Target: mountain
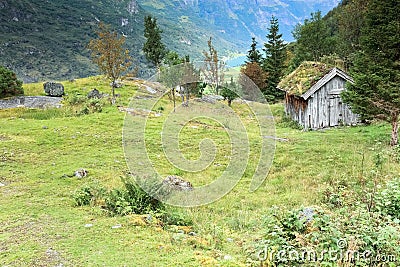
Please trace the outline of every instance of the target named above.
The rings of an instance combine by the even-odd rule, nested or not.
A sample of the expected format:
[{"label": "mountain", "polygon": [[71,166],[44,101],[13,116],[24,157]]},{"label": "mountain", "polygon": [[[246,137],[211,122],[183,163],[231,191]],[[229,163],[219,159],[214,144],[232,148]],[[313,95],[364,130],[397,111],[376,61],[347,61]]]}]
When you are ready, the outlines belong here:
[{"label": "mountain", "polygon": [[252,36],[256,36],[259,42],[264,42],[271,16],[275,15],[279,20],[282,32],[287,42],[292,40],[290,32],[296,24],[309,17],[311,12],[321,10],[324,14],[338,4],[339,0],[213,0],[118,0],[51,0],[0,0],[0,65],[4,65],[14,70],[20,78],[27,82],[52,79],[67,79],[97,74],[97,68],[91,63],[86,45],[94,35],[98,21],[102,21],[111,25],[122,34],[127,35],[127,46],[139,66],[142,75],[146,75],[147,65],[141,49],[144,42],[143,31],[143,20],[145,15],[150,14],[157,17],[160,28],[163,29],[162,39],[169,49],[177,51],[182,55],[189,54],[194,59],[202,59],[201,52],[207,48],[207,41],[210,36],[221,55],[227,56],[233,53],[244,53],[248,48]]}]

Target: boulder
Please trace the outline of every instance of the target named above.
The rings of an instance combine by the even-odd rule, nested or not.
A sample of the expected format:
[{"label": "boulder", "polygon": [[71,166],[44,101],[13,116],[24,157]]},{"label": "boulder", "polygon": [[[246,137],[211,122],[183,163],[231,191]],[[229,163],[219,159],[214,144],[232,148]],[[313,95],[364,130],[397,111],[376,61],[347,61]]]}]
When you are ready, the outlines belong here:
[{"label": "boulder", "polygon": [[92,90],[88,93],[87,97],[90,99],[95,98],[99,99],[102,98],[103,94],[101,94],[96,88]]},{"label": "boulder", "polygon": [[43,84],[44,88],[44,92],[49,96],[58,97],[60,97],[64,95],[64,87],[61,83],[51,82],[47,82]]}]

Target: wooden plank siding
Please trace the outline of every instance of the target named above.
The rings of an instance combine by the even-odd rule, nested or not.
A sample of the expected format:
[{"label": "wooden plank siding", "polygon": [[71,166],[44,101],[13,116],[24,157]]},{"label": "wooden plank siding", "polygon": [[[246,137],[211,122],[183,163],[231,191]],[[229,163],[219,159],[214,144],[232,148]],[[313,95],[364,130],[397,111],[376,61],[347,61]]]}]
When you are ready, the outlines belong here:
[{"label": "wooden plank siding", "polygon": [[285,110],[286,114],[301,125],[306,129],[318,129],[343,125],[353,125],[358,123],[358,116],[352,113],[348,106],[342,102],[340,94],[345,88],[346,79],[335,73],[328,74],[319,81],[318,88],[314,88],[312,94],[308,92],[301,96],[297,96],[286,94],[286,99]]}]

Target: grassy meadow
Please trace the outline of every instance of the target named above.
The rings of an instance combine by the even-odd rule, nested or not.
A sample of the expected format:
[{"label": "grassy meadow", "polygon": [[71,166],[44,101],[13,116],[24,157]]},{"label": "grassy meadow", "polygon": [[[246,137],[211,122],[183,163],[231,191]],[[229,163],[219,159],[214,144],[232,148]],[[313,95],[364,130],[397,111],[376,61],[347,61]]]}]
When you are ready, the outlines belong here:
[{"label": "grassy meadow", "polygon": [[[110,93],[108,83],[99,76],[83,79],[63,82],[67,94],[64,107],[57,109],[36,110],[23,108],[0,110],[0,181],[4,186],[0,187],[0,266],[262,266],[250,257],[253,244],[265,236],[264,216],[274,207],[281,210],[312,206],[321,206],[327,190],[345,187],[349,195],[354,191],[368,190],[369,180],[383,187],[386,181],[393,179],[400,173],[399,152],[389,147],[390,125],[383,123],[375,123],[368,126],[346,127],[317,131],[302,132],[284,117],[283,104],[279,103],[269,106],[275,117],[276,136],[285,140],[276,142],[275,157],[267,178],[260,188],[253,193],[249,192],[250,180],[255,169],[261,141],[256,123],[249,118],[246,105],[239,101],[233,102],[232,107],[249,129],[250,147],[250,161],[242,179],[232,191],[217,202],[196,208],[186,208],[166,207],[166,212],[177,214],[189,222],[186,226],[178,226],[154,220],[144,220],[142,215],[110,216],[102,207],[101,203],[77,207],[73,197],[80,188],[89,185],[100,185],[110,189],[123,186],[121,178],[129,175],[122,144],[122,131],[126,113],[111,105],[106,99],[101,102],[101,112],[82,111],[83,105],[74,104],[94,88],[104,93]],[[165,115],[172,110],[172,103],[164,97],[155,108],[164,115],[152,118],[146,130],[146,141],[148,154],[158,171],[164,175],[179,175],[197,185],[205,184],[218,177],[228,163],[229,139],[223,128],[213,121],[201,120],[193,122],[179,133],[183,154],[188,158],[199,158],[198,146],[199,140],[211,135],[218,149],[215,162],[201,174],[185,172],[171,165],[162,153],[160,132]],[[131,97],[147,95],[140,81],[125,81],[124,87],[118,89],[117,106],[128,106]],[[25,95],[43,95],[43,86],[39,84],[24,84]],[[79,168],[88,169],[88,176],[81,179],[70,177]],[[145,118],[137,116],[138,121]]]}]

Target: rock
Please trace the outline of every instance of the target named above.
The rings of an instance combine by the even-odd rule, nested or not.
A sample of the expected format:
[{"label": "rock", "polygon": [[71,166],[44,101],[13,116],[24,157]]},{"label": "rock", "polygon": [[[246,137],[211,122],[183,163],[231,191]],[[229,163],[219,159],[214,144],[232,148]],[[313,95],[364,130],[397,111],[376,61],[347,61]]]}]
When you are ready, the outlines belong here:
[{"label": "rock", "polygon": [[193,190],[193,187],[191,183],[182,179],[181,177],[175,176],[168,176],[163,180],[162,184],[166,185],[180,191],[188,191]]},{"label": "rock", "polygon": [[114,81],[116,82],[112,82],[111,81],[110,86],[116,88],[121,88],[123,85],[124,84],[120,81]]},{"label": "rock", "polygon": [[86,177],[88,173],[88,171],[84,169],[79,169],[81,170],[78,170],[74,172],[74,176],[81,179],[82,178]]},{"label": "rock", "polygon": [[45,93],[49,96],[58,97],[59,97],[64,95],[64,87],[61,83],[51,82],[47,82],[43,84]]},{"label": "rock", "polygon": [[85,228],[89,228],[93,226],[93,224],[85,224]]},{"label": "rock", "polygon": [[301,211],[299,215],[300,219],[305,219],[305,222],[308,223],[312,221],[314,216],[316,213],[314,208],[310,207],[307,207],[305,208]]},{"label": "rock", "polygon": [[99,99],[103,97],[103,94],[102,94],[95,88],[89,92],[87,96],[90,99],[95,98]]},{"label": "rock", "polygon": [[42,126],[42,129],[48,129],[48,126]]},{"label": "rock", "polygon": [[229,261],[230,261],[234,258],[230,255],[225,255],[224,258],[224,260]]},{"label": "rock", "polygon": [[63,97],[36,96],[18,96],[20,97],[16,97],[4,100],[0,100],[0,109],[14,108],[18,107],[35,108],[41,108],[54,107],[58,108],[62,106],[61,102]]},{"label": "rock", "polygon": [[120,224],[116,225],[115,225],[111,227],[113,229],[117,229],[122,227],[122,225]]},{"label": "rock", "polygon": [[6,185],[0,182],[0,187],[4,187]]}]

